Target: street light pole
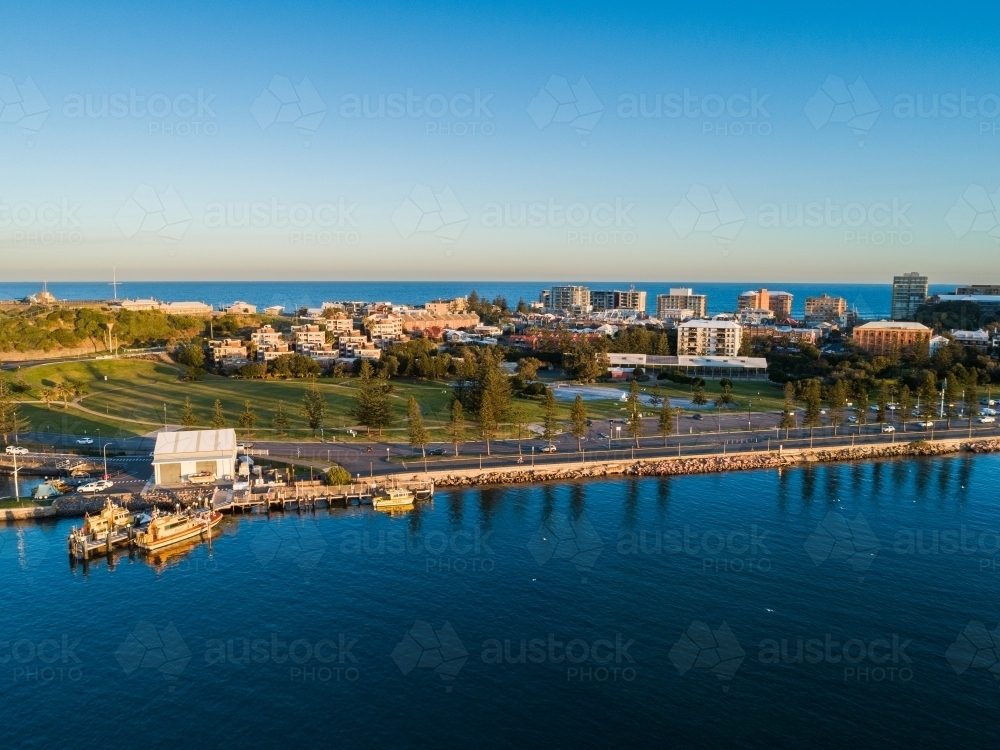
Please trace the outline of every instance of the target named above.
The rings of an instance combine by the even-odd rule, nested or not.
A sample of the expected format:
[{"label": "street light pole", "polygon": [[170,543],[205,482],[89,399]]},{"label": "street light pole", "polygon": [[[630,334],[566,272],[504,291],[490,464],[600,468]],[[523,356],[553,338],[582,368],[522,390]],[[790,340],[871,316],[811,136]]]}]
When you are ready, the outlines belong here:
[{"label": "street light pole", "polygon": [[102,448],[102,452],[104,461],[104,479],[107,480],[108,478],[108,474],[106,453],[107,443],[105,443]]}]

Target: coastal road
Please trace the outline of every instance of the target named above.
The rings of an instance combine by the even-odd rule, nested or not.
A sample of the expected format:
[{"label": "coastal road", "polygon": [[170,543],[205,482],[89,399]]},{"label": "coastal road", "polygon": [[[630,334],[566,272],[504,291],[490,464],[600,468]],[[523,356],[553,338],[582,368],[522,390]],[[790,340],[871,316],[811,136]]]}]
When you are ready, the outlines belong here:
[{"label": "coastal road", "polygon": [[834,436],[832,427],[809,429],[776,430],[777,415],[752,415],[752,429],[746,429],[746,414],[742,416],[743,429],[705,429],[704,420],[681,419],[682,433],[668,436],[666,447],[661,436],[642,437],[636,449],[634,440],[624,437],[607,441],[608,423],[595,421],[579,451],[575,437],[564,433],[553,441],[556,453],[541,453],[545,443],[536,437],[519,444],[513,440],[491,441],[489,455],[483,441],[470,441],[462,444],[457,459],[451,444],[431,444],[427,450],[443,449],[447,455],[422,457],[407,445],[378,443],[367,445],[352,443],[297,443],[255,442],[255,448],[269,450],[269,455],[316,466],[339,463],[354,475],[364,476],[430,470],[496,469],[517,465],[519,459],[526,465],[540,466],[577,461],[603,461],[701,455],[719,455],[735,452],[786,449],[835,447],[868,444],[887,444],[925,439],[962,439],[1000,436],[996,426],[953,422],[950,430],[943,419],[933,430],[917,427],[916,422],[908,423],[905,434],[900,425],[894,433],[882,433],[879,425],[841,425]]}]

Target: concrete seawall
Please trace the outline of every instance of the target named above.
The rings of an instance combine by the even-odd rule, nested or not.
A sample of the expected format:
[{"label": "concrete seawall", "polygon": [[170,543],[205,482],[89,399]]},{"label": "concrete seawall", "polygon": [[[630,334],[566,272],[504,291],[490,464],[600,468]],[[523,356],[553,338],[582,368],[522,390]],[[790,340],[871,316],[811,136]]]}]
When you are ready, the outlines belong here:
[{"label": "concrete seawall", "polygon": [[[816,463],[867,460],[881,458],[947,455],[962,452],[977,454],[1000,452],[1000,439],[944,440],[815,449],[796,449],[766,452],[743,452],[699,457],[663,458],[592,462],[567,462],[539,467],[512,466],[504,469],[443,471],[393,476],[401,481],[433,481],[438,488],[525,484],[529,483],[615,477],[672,476],[779,468]],[[148,510],[155,506],[168,509],[179,503],[185,506],[206,502],[205,491],[190,490],[181,492],[125,493],[85,498],[75,495],[57,498],[51,506],[0,509],[0,522],[52,518],[82,517],[86,513],[98,513],[108,498],[131,510]]]}]

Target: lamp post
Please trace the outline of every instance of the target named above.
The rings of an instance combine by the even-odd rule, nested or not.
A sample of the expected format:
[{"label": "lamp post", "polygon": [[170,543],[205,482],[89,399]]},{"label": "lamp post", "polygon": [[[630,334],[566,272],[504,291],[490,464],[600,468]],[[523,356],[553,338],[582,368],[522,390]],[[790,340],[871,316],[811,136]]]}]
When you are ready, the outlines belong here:
[{"label": "lamp post", "polygon": [[104,443],[102,449],[103,458],[104,466],[104,474],[103,478],[106,480],[109,478],[107,464],[106,452],[107,444],[108,443]]}]

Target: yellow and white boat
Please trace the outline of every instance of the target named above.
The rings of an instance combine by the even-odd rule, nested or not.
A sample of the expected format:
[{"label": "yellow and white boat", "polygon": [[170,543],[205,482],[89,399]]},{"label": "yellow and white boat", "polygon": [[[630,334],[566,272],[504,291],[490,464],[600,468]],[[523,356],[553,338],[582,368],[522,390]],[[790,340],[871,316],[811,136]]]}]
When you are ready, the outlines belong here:
[{"label": "yellow and white boat", "polygon": [[374,510],[387,510],[402,509],[412,507],[415,497],[414,493],[404,489],[392,488],[374,496],[372,501]]},{"label": "yellow and white boat", "polygon": [[179,543],[207,535],[223,518],[219,511],[188,511],[163,515],[154,510],[152,519],[146,528],[136,534],[135,541],[139,549],[146,552],[154,552]]}]

